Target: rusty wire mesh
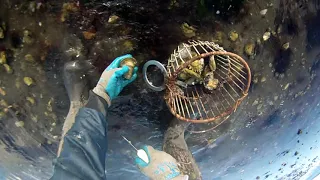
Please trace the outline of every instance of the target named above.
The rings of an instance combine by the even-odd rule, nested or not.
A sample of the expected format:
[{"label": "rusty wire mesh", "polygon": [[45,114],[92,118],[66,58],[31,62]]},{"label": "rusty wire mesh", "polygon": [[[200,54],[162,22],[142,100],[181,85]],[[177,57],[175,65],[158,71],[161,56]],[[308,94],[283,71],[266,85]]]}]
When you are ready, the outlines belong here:
[{"label": "rusty wire mesh", "polygon": [[[247,95],[251,80],[251,73],[248,64],[239,56],[233,53],[227,52],[221,47],[213,42],[203,41],[189,41],[188,43],[184,43],[177,48],[171,55],[166,68],[168,73],[168,77],[166,83],[166,92],[165,99],[170,110],[178,119],[195,123],[205,123],[212,122],[216,120],[220,122],[222,119],[226,119],[225,117],[235,111],[240,103]],[[216,69],[214,73],[215,78],[219,80],[217,88],[210,93],[205,92],[200,84],[191,85],[183,88],[177,85],[178,75],[194,61],[203,58],[206,62],[213,55],[216,63]]]}]

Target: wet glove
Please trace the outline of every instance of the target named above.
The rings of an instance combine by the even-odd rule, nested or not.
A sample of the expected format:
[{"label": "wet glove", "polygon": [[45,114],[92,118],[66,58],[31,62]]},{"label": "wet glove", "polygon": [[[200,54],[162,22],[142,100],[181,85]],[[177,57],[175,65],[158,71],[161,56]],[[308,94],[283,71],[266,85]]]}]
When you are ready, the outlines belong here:
[{"label": "wet glove", "polygon": [[93,90],[94,93],[101,97],[105,99],[109,107],[111,104],[111,100],[118,96],[119,94],[123,89],[123,88],[132,82],[137,78],[137,72],[138,68],[136,66],[133,73],[132,78],[128,80],[123,77],[124,73],[125,74],[129,71],[129,67],[128,66],[124,66],[120,68],[119,68],[121,61],[127,58],[133,58],[132,55],[128,54],[116,58],[105,70],[102,74],[99,81],[96,86]]},{"label": "wet glove", "polygon": [[178,166],[177,161],[170,155],[162,151],[155,150],[153,147],[149,146],[144,146],[143,149],[147,154],[149,159],[149,163],[144,162],[143,160],[138,157],[136,157],[135,161],[138,166],[142,172],[152,180],[188,180],[188,176],[186,175],[181,175]]}]

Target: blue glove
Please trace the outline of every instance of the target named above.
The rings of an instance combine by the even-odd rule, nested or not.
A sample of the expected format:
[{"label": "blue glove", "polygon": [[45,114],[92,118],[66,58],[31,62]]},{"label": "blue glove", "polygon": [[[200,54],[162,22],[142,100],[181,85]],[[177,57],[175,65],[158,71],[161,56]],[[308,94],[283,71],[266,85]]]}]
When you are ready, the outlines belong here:
[{"label": "blue glove", "polygon": [[105,70],[102,74],[99,81],[96,86],[93,90],[93,92],[106,100],[109,106],[111,105],[111,100],[118,96],[125,86],[126,86],[132,82],[137,78],[137,75],[138,67],[135,67],[134,70],[132,77],[128,80],[123,77],[129,70],[129,66],[124,66],[121,68],[119,68],[121,61],[127,58],[133,58],[132,55],[128,54],[116,58]]},{"label": "blue glove", "polygon": [[180,170],[179,170],[177,161],[170,155],[162,151],[155,150],[153,147],[149,146],[145,146],[142,148],[147,154],[149,159],[149,163],[144,162],[143,160],[138,157],[135,158],[135,162],[143,173],[151,179],[154,180],[188,180],[188,176],[181,175]]}]

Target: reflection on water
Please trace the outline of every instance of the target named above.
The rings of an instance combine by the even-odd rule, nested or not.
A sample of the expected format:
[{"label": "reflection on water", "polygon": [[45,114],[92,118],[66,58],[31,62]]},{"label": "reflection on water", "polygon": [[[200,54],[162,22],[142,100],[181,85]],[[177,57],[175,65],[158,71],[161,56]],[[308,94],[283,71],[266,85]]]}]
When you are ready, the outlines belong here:
[{"label": "reflection on water", "polygon": [[[72,2],[16,1],[0,0],[0,51],[6,53],[6,62],[1,61],[0,80],[0,172],[12,179],[47,179],[52,173],[51,162],[55,155],[63,122],[69,107],[68,97],[63,84],[62,69],[64,63],[73,60],[88,61],[96,67],[89,72],[85,72],[94,86],[100,72],[117,56],[131,52],[139,61],[141,65],[148,59],[156,59],[165,62],[173,49],[181,42],[191,39],[214,41],[228,50],[237,53],[246,59],[253,73],[252,86],[248,97],[228,120],[215,130],[199,134],[186,133],[187,142],[197,161],[205,179],[260,179],[264,178],[279,179],[299,179],[317,164],[317,142],[319,135],[319,126],[317,122],[319,101],[317,94],[319,90],[318,76],[319,68],[319,4],[317,0],[241,1],[230,0],[224,1],[203,0],[195,1],[140,1],[136,0],[122,1],[87,1]],[[109,146],[106,171],[110,179],[145,178],[133,164],[132,151],[120,136],[130,137],[136,146],[150,144],[160,149],[162,145],[163,135],[171,118],[161,94],[150,91],[140,78],[124,91],[121,97],[115,100],[108,114],[109,128]],[[194,32],[185,33],[181,27],[185,23],[192,27]],[[25,84],[24,77],[31,77],[34,82],[30,87]],[[194,126],[197,129],[210,129],[210,124]],[[235,41],[228,32],[236,32],[239,36]],[[269,32],[270,37],[263,39],[265,32]],[[7,64],[13,71],[8,71],[3,64]],[[298,129],[302,129],[303,133],[298,135]]]}]

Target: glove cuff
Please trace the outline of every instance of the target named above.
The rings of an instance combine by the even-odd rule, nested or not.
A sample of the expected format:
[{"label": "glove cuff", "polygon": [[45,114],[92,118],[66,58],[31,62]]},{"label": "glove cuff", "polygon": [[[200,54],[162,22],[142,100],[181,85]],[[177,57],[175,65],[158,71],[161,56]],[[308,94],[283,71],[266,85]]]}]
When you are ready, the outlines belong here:
[{"label": "glove cuff", "polygon": [[96,86],[93,90],[94,93],[102,98],[107,102],[108,106],[109,108],[111,104],[111,99],[107,93],[103,90],[100,89],[102,88],[97,87]]}]

